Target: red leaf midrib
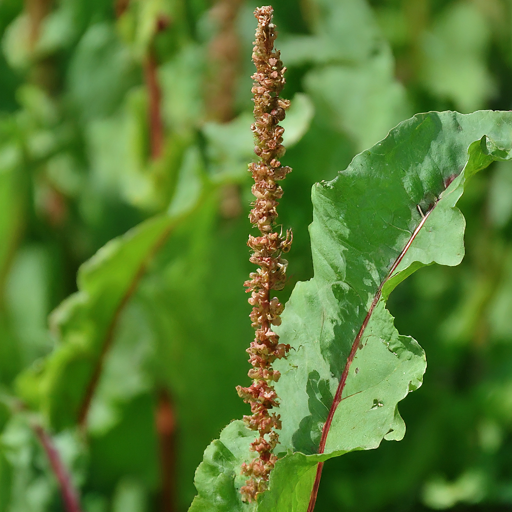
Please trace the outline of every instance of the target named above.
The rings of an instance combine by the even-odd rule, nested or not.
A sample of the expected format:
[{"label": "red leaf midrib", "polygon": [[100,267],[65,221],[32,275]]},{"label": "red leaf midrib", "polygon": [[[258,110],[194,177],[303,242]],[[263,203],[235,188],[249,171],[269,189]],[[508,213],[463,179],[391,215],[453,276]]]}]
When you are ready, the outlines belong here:
[{"label": "red leaf midrib", "polygon": [[[322,430],[322,434],[319,447],[318,454],[324,453],[326,442],[335,412],[342,399],[342,395],[348,376],[349,371],[358,349],[362,338],[373,312],[381,297],[383,287],[393,274],[403,259],[413,242],[437,204],[437,200],[424,216],[412,234],[404,248],[393,264],[388,273],[380,285],[375,295],[371,305],[358,333],[355,338],[341,377],[337,390],[328,414],[327,419]],[[315,506],[324,462],[320,462],[317,467],[317,471],[313,487],[307,512],[313,512]]]}]

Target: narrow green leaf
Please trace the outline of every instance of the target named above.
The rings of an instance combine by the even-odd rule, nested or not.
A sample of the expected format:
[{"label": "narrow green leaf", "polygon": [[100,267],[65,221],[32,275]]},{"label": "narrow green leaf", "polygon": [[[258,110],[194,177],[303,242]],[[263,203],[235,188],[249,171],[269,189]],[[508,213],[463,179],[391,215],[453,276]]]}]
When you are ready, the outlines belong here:
[{"label": "narrow green leaf", "polygon": [[108,348],[120,309],[129,298],[152,252],[167,235],[175,220],[166,216],[160,216],[146,222],[123,236],[110,242],[80,269],[78,280],[79,291],[62,303],[52,315],[51,320],[52,328],[61,342],[54,353],[45,361],[44,368],[39,372],[35,369],[20,375],[18,387],[24,399],[40,408],[49,418],[53,426],[58,429],[73,425],[89,406],[90,396],[98,378],[104,353]]},{"label": "narrow green leaf", "polygon": [[111,241],[98,251],[95,256],[81,266],[78,275],[78,291],[62,303],[53,313],[50,320],[52,330],[58,339],[57,349],[46,359],[18,376],[17,385],[20,394],[27,403],[42,411],[48,418],[53,428],[58,430],[86,420],[92,398],[102,372],[105,356],[113,342],[120,315],[135,291],[149,263],[173,230],[201,203],[201,190],[200,179],[202,168],[196,158],[196,166],[190,165],[185,166],[186,175],[181,181],[181,188],[189,193],[189,200],[170,207],[172,213],[156,216],[144,222],[124,235]]}]

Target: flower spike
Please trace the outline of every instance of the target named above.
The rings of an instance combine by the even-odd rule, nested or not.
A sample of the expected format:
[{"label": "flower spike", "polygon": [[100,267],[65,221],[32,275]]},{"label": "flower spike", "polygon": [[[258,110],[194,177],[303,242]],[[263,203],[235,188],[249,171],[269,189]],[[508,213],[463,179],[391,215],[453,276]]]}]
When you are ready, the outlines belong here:
[{"label": "flower spike", "polygon": [[277,35],[276,26],[272,23],[273,9],[269,6],[257,8],[254,14],[258,21],[252,57],[257,70],[253,76],[254,112],[255,121],[251,128],[255,138],[255,153],[260,160],[248,166],[254,180],[252,192],[256,199],[249,216],[250,222],[260,230],[260,236],[249,236],[248,246],[253,250],[250,261],[260,267],[250,274],[250,280],[243,284],[251,294],[249,302],[253,307],[250,317],[255,333],[255,339],[247,350],[250,356],[249,361],[253,367],[247,373],[253,381],[250,387],[237,387],[238,395],[251,405],[252,416],[244,416],[245,425],[259,433],[259,437],[251,445],[251,449],[260,456],[242,465],[242,474],[249,477],[241,491],[244,500],[251,502],[267,489],[270,472],[278,458],[272,453],[279,440],[276,430],[281,429],[280,416],[268,411],[279,405],[278,397],[272,384],[280,379],[280,373],[272,369],[272,363],[277,359],[286,357],[291,346],[279,343],[279,336],[272,330],[272,326],[279,325],[283,306],[276,297],[271,298],[270,290],[281,290],[285,285],[287,261],[280,256],[289,250],[292,240],[292,232],[288,230],[285,237],[273,230],[277,216],[278,200],[283,196],[283,190],[276,182],[284,179],[292,169],[281,165],[280,159],[285,153],[282,136],[285,130],[278,123],[284,119],[290,102],[279,97],[285,83],[284,74],[286,70],[280,59],[280,52],[274,49],[274,42]]}]

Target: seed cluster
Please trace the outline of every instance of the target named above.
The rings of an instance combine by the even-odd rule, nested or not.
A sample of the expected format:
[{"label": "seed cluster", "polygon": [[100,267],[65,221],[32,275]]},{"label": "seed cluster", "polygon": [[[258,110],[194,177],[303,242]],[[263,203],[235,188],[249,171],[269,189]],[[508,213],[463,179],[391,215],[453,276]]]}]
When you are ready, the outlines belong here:
[{"label": "seed cluster", "polygon": [[292,168],[282,166],[279,160],[286,152],[282,144],[284,130],[279,124],[285,117],[285,112],[291,103],[278,97],[285,84],[284,74],[286,70],[280,59],[280,52],[273,49],[277,33],[276,28],[272,21],[273,9],[269,6],[256,9],[255,13],[258,23],[252,56],[257,72],[253,75],[254,113],[255,121],[251,128],[255,137],[255,152],[260,161],[248,165],[255,183],[252,187],[252,192],[256,199],[249,216],[251,223],[260,230],[260,236],[249,236],[248,245],[253,251],[250,261],[260,267],[249,275],[251,279],[244,284],[251,295],[249,302],[253,307],[250,316],[255,333],[255,339],[247,350],[252,367],[247,374],[254,381],[250,387],[237,387],[238,395],[251,405],[252,416],[244,416],[244,421],[250,429],[258,431],[259,437],[251,445],[251,449],[260,456],[242,465],[242,474],[250,477],[241,491],[243,498],[251,503],[267,488],[270,473],[277,459],[273,452],[279,437],[275,430],[281,428],[280,416],[268,411],[279,404],[273,383],[279,381],[280,373],[272,369],[272,364],[276,359],[286,357],[291,346],[279,343],[279,336],[272,330],[272,326],[279,325],[283,306],[276,297],[270,298],[270,290],[281,290],[285,284],[287,261],[280,256],[291,248],[292,236],[290,229],[284,238],[273,230],[277,214],[278,200],[283,196],[283,190],[276,182],[285,178]]}]

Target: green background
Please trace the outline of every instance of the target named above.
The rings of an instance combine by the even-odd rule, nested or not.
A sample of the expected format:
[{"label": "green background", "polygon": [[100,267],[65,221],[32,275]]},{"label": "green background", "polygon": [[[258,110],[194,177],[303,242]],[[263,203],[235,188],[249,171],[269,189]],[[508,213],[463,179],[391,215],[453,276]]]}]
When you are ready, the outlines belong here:
[{"label": "green background", "polygon": [[[253,68],[250,56],[255,25],[253,2],[188,0],[25,0],[0,1],[0,512],[42,512],[63,510],[55,478],[32,427],[41,423],[50,433],[80,492],[84,512],[186,511],[194,495],[193,475],[206,447],[229,421],[249,411],[236,396],[235,385],[248,383],[245,350],[252,338],[243,283],[252,269],[248,261],[250,183],[246,167],[252,156],[250,87]],[[504,161],[472,178],[459,205],[467,218],[466,258],[458,268],[429,267],[418,272],[391,295],[389,305],[399,331],[417,339],[427,353],[428,367],[423,386],[399,405],[408,430],[401,443],[384,442],[378,450],[354,453],[326,462],[316,511],[512,510],[512,173]],[[288,69],[284,96],[294,101],[287,120],[285,164],[295,169],[285,182],[279,222],[294,230],[294,244],[289,255],[289,284],[281,296],[285,301],[295,282],[312,277],[308,227],[312,219],[311,186],[345,168],[356,153],[376,143],[397,123],[420,111],[453,109],[465,113],[484,108],[510,110],[512,102],[512,2],[505,0],[428,1],[280,0],[274,6],[282,58]],[[85,425],[77,426],[91,380],[97,383]],[[142,223],[137,229],[98,252],[105,243]],[[151,111],[162,123],[151,122]]]}]

